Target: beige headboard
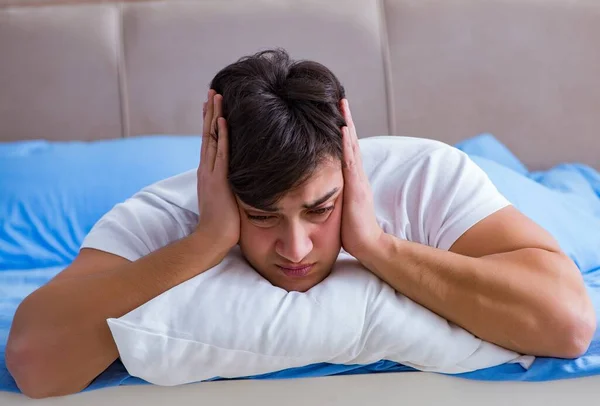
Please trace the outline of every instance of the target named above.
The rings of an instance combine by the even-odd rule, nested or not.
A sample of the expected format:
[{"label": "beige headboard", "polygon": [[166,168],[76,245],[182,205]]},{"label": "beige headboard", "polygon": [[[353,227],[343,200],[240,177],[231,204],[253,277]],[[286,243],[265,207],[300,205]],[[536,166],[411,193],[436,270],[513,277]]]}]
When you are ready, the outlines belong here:
[{"label": "beige headboard", "polygon": [[146,134],[199,134],[201,126],[201,106],[210,80],[220,68],[244,55],[275,46],[287,48],[293,57],[315,59],[329,66],[344,82],[361,137],[388,134],[434,138],[450,143],[484,132],[492,132],[534,170],[566,161],[579,161],[600,168],[600,27],[600,2],[596,0],[181,0],[111,2],[98,0],[0,0],[0,141],[32,139],[87,140],[124,137]]}]

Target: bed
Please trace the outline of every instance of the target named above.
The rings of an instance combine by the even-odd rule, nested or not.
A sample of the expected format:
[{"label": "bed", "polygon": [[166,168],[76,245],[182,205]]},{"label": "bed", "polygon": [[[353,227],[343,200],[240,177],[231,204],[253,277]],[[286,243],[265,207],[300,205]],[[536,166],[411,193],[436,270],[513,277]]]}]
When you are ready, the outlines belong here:
[{"label": "bed", "polygon": [[[595,44],[600,34],[600,5],[592,0],[524,0],[456,1],[432,0],[338,0],[334,1],[202,0],[144,1],[0,0],[0,139],[3,143],[132,140],[168,135],[193,136],[200,133],[201,118],[198,113],[209,81],[218,69],[242,56],[274,45],[286,48],[296,58],[311,58],[326,64],[340,77],[348,93],[360,137],[388,134],[432,138],[454,144],[484,132],[493,134],[533,172],[546,170],[562,163],[578,163],[600,170],[600,49]],[[551,404],[570,401],[594,402],[600,375],[542,382],[485,382],[419,372],[396,372],[282,380],[249,380],[201,383],[172,388],[132,385],[101,389],[63,398],[43,400],[39,404],[148,404],[209,402],[219,404],[360,404],[404,400],[416,404],[447,402],[459,404]],[[25,405],[31,401],[20,394],[0,392],[1,405]],[[146,154],[146,161],[158,162],[163,157]]]}]

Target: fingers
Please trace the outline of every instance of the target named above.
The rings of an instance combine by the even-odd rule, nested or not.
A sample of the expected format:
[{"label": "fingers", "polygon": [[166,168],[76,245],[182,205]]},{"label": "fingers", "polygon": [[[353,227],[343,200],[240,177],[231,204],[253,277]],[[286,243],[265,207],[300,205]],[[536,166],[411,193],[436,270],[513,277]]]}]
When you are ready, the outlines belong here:
[{"label": "fingers", "polygon": [[215,161],[217,153],[218,143],[217,123],[218,113],[220,109],[219,105],[222,97],[216,93],[212,98],[212,103],[209,103],[207,110],[207,119],[210,119],[210,125],[208,133],[203,139],[208,144],[206,153],[207,167],[211,173],[214,169]]},{"label": "fingers", "polygon": [[344,154],[343,152],[344,160],[344,167],[349,171],[356,173],[356,167],[362,167],[362,161],[360,153],[360,149],[356,129],[352,117],[347,99],[342,99],[341,103],[343,115],[347,124],[348,125],[342,128]]},{"label": "fingers", "polygon": [[342,109],[344,116],[344,118],[350,131],[350,133],[352,137],[358,139],[357,135],[351,112],[349,107],[349,103],[347,99],[342,99]]},{"label": "fingers", "polygon": [[[201,160],[200,167],[206,168],[209,172],[213,172],[217,166],[217,161],[225,159],[227,160],[225,165],[219,164],[219,170],[226,170],[228,161],[228,142],[226,122],[222,117],[222,96],[218,94],[212,89],[208,92],[208,100],[203,106],[203,116],[204,114]],[[221,134],[224,130],[224,140],[219,141]]]},{"label": "fingers", "polygon": [[352,138],[349,130],[347,126],[342,127],[343,147],[343,171],[345,175],[351,175],[355,172],[356,166],[355,151],[353,145]]},{"label": "fingers", "polygon": [[218,132],[217,121],[219,117],[222,117],[222,96],[218,94],[215,94],[213,98],[214,103],[213,104],[213,112],[211,126],[211,132],[215,137],[215,141],[218,134]]},{"label": "fingers", "polygon": [[213,103],[213,97],[215,93],[214,89],[210,89],[208,93],[208,97],[207,101],[203,107],[203,128],[201,150],[201,157],[200,166],[208,162],[207,158],[207,153],[209,145],[210,131],[210,125],[212,121]]},{"label": "fingers", "polygon": [[229,142],[227,124],[225,118],[219,117],[217,121],[218,131],[218,135],[217,150],[214,168],[214,172],[219,172],[225,176],[226,179],[228,171],[229,155]]}]

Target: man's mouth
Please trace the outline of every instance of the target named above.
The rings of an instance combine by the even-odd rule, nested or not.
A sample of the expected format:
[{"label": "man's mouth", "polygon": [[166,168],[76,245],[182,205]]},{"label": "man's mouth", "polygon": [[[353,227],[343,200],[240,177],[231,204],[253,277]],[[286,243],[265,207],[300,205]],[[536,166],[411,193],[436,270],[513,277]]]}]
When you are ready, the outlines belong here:
[{"label": "man's mouth", "polygon": [[310,271],[313,268],[314,264],[301,264],[303,265],[286,266],[278,265],[279,269],[288,277],[303,277],[307,275]]}]

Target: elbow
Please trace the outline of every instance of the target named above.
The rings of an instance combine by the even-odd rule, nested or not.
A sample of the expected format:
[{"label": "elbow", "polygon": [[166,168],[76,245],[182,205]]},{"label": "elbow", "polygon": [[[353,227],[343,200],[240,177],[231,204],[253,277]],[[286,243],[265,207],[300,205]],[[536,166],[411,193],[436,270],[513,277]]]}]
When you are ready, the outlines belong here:
[{"label": "elbow", "polygon": [[20,391],[29,398],[38,399],[71,394],[79,391],[83,388],[73,388],[65,385],[64,379],[59,372],[59,366],[51,360],[56,359],[49,353],[49,349],[42,345],[32,332],[19,327],[18,321],[13,323],[5,350],[5,360],[6,368],[13,378]]},{"label": "elbow", "polygon": [[13,336],[9,338],[6,349],[5,356],[6,366],[20,391],[26,396],[33,399],[39,399],[62,395],[64,391],[60,390],[53,383],[53,377],[45,373],[49,369],[41,364],[39,353],[31,343],[32,341],[26,336]]},{"label": "elbow", "polygon": [[79,392],[83,388],[76,388],[63,385],[64,382],[60,382],[61,377],[54,373],[52,366],[42,361],[46,358],[27,337],[16,337],[9,340],[6,348],[5,357],[6,366],[8,370],[22,394],[33,399],[40,399],[73,394]]},{"label": "elbow", "polygon": [[39,399],[51,396],[45,387],[48,382],[41,382],[39,370],[36,365],[35,361],[36,357],[28,338],[22,335],[18,335],[11,333],[6,347],[5,356],[5,360],[7,369],[13,378],[17,386],[22,393],[30,398]]},{"label": "elbow", "polygon": [[563,358],[572,359],[580,357],[586,353],[590,346],[596,330],[596,317],[579,316],[577,317],[573,317],[567,321],[566,326],[562,335],[562,339],[558,339],[562,346],[558,350],[557,358]]},{"label": "elbow", "polygon": [[[546,333],[546,337],[550,339],[549,346],[552,350],[547,356],[558,358],[573,359],[580,357],[588,351],[596,332],[597,326],[597,318],[593,305],[577,267],[567,256],[561,255],[565,261],[563,269],[568,272],[562,273],[562,277],[558,278],[555,292],[549,295],[552,299],[545,310],[543,317],[546,321],[547,328],[542,330]],[[539,338],[544,341],[542,337]]]},{"label": "elbow", "polygon": [[553,342],[552,349],[548,355],[557,358],[574,359],[580,357],[586,353],[590,346],[596,331],[597,324],[595,312],[589,301],[580,312],[576,313],[571,309],[567,311],[562,311],[563,316],[555,318],[558,328],[552,327],[553,331],[547,331],[549,337],[551,337]]},{"label": "elbow", "polygon": [[36,399],[44,398],[52,396],[52,392],[49,384],[51,377],[44,379],[40,352],[33,335],[28,327],[32,324],[24,322],[23,316],[26,311],[22,309],[27,306],[28,298],[26,298],[18,308],[13,321],[5,349],[5,361],[6,367],[21,392],[28,397]]}]

